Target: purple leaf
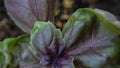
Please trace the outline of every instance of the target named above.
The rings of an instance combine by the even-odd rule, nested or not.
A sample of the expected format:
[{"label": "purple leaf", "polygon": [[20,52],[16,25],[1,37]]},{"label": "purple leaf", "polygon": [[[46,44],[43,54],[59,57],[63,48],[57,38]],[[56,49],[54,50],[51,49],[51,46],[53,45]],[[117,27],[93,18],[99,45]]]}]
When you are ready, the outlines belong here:
[{"label": "purple leaf", "polygon": [[[87,52],[92,53],[90,51],[94,49],[97,50],[102,49],[101,50],[105,48],[106,46],[108,48],[110,44],[111,46],[111,41],[112,43],[111,39],[116,38],[114,37],[110,35],[110,37],[108,34],[108,36],[95,40],[93,38],[92,42],[90,39],[90,42],[87,42],[81,46],[69,52],[69,54],[75,55],[79,54],[83,53],[82,54],[87,51]],[[97,48],[98,48],[99,49],[97,49]]]},{"label": "purple leaf", "polygon": [[[53,7],[54,3],[48,0],[5,0],[5,4],[8,14],[19,27],[24,31],[28,33],[30,33],[32,28],[33,28],[34,22],[37,21],[49,21],[47,20],[53,21]],[[49,13],[50,15],[51,18],[49,18]],[[55,0],[51,0],[53,1]],[[50,5],[51,4],[53,5]]]}]

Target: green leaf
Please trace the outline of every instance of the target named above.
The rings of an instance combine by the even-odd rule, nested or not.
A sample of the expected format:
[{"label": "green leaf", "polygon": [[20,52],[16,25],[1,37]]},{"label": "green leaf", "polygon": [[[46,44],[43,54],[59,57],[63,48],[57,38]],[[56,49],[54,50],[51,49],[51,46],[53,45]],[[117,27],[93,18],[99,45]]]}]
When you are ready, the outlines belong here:
[{"label": "green leaf", "polygon": [[120,21],[116,19],[118,18],[114,16],[116,15],[114,15],[111,13],[107,11],[100,9],[95,9],[96,12],[102,15],[107,19],[110,21],[112,21],[110,22],[116,26],[116,27],[120,29]]},{"label": "green leaf", "polygon": [[[103,22],[103,26],[104,26],[109,30],[115,33],[120,34],[120,22],[119,22],[116,24],[117,19],[110,13],[106,11],[102,10],[98,10],[92,11],[94,10],[90,10],[95,13],[99,19]],[[97,11],[98,12],[94,12],[96,11]],[[101,12],[101,13],[100,14],[100,12]],[[108,17],[109,16],[111,17]]]},{"label": "green leaf", "polygon": [[23,66],[29,63],[31,63],[31,61],[34,62],[33,60],[35,60],[32,56],[30,52],[31,49],[29,49],[30,47],[29,43],[28,45],[29,41],[29,35],[24,35],[20,36],[16,37],[18,38],[13,38],[5,39],[4,41],[0,42],[0,67],[3,68],[9,68],[7,67],[12,68],[18,68],[19,66]]}]

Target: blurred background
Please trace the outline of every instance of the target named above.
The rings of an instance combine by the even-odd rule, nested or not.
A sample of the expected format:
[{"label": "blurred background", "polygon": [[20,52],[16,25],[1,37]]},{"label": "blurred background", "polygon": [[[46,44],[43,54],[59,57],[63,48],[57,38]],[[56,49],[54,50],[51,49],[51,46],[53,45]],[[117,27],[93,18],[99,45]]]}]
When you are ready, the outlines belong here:
[{"label": "blurred background", "polygon": [[[62,29],[62,27],[63,27],[65,23],[73,12],[77,9],[80,8],[90,7],[91,8],[98,8],[106,10],[112,13],[120,20],[120,0],[57,0],[56,4],[56,8],[57,8],[55,11],[55,23],[56,27]],[[0,41],[1,41],[6,38],[15,37],[24,33],[23,31],[22,31],[18,28],[7,14],[4,6],[4,1],[2,0],[0,0]]]}]

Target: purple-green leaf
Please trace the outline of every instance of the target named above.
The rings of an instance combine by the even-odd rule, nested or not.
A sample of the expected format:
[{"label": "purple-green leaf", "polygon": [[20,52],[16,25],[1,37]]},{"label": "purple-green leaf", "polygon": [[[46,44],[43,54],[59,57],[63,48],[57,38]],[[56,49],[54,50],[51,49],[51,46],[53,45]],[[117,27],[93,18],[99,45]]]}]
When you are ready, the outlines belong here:
[{"label": "purple-green leaf", "polygon": [[[108,19],[104,19],[103,16],[101,16],[96,12],[92,11],[94,10],[88,9],[80,9],[76,11],[71,17],[65,25],[63,29],[63,31],[66,47],[67,45],[67,49],[70,55],[74,56],[78,58],[79,58],[80,62],[81,60],[83,64],[88,67],[93,68],[98,68],[103,64],[105,63],[106,59],[112,55],[113,55],[114,51],[114,48],[118,46],[119,45],[116,45],[114,41],[118,38],[119,33],[115,32],[113,32],[116,31],[116,30],[112,29],[115,30],[113,31],[112,31],[106,27],[110,25],[109,24],[113,24],[114,25],[113,23],[107,21],[103,21]],[[115,26],[111,28],[116,28],[118,26]],[[108,25],[107,26],[104,24],[108,24]],[[119,31],[120,29],[116,29]],[[103,19],[101,19],[102,17]]]},{"label": "purple-green leaf", "polygon": [[[72,62],[73,61],[72,57],[68,55],[65,51],[65,45],[63,39],[62,33],[59,29],[55,29],[57,28],[52,24],[50,22],[46,22],[43,26],[39,27],[39,28],[35,33],[33,29],[33,34],[31,40],[32,38],[32,45],[36,48],[37,52],[40,56],[41,57],[38,56],[39,59],[40,57],[40,63],[41,65],[46,66],[52,68],[57,68],[55,67],[60,68],[71,68],[73,67]],[[41,24],[42,26],[43,21],[42,23],[41,22],[39,22],[35,23],[35,24],[41,23]],[[34,26],[36,27],[38,25]]]}]

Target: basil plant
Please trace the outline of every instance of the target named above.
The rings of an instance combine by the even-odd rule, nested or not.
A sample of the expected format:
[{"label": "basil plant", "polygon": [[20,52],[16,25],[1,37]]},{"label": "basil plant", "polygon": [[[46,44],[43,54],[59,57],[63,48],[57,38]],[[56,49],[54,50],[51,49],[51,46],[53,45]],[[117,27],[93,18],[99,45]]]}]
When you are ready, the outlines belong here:
[{"label": "basil plant", "polygon": [[16,38],[5,39],[4,41],[0,42],[0,68],[120,68],[120,26],[118,26],[119,23],[113,23],[116,22],[107,17],[103,14],[103,16],[97,9],[96,11],[92,9],[88,8],[82,8],[84,9],[79,9],[73,13],[69,19],[64,26],[62,30],[56,28],[50,21],[46,22],[42,21],[36,21],[34,24],[34,26],[29,35],[28,34],[16,37]]}]

